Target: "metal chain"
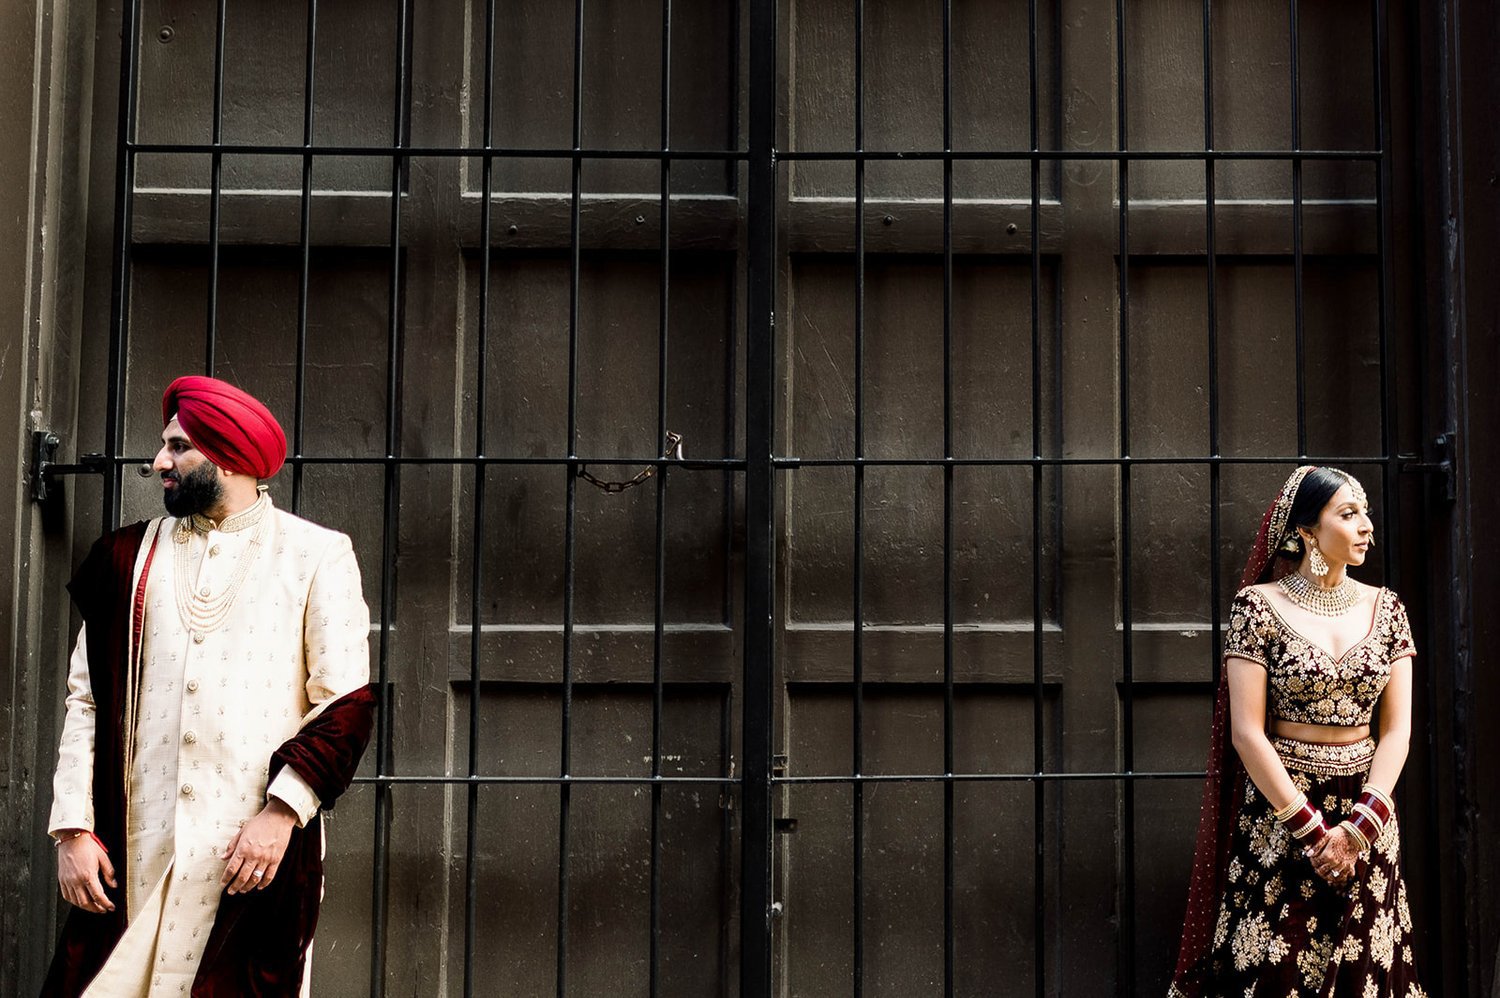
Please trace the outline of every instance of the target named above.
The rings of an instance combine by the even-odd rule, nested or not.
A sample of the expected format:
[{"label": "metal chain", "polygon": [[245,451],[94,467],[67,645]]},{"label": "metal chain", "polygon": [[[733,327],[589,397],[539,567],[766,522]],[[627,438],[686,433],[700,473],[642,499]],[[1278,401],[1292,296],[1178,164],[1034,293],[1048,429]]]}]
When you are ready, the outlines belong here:
[{"label": "metal chain", "polygon": [[[618,494],[643,483],[655,475],[661,465],[653,464],[645,468],[629,480],[609,481],[601,479],[589,472],[586,464],[580,464],[577,471],[577,477],[595,486],[608,494]],[[661,458],[665,460],[683,460],[682,435],[668,430],[665,444]]]}]

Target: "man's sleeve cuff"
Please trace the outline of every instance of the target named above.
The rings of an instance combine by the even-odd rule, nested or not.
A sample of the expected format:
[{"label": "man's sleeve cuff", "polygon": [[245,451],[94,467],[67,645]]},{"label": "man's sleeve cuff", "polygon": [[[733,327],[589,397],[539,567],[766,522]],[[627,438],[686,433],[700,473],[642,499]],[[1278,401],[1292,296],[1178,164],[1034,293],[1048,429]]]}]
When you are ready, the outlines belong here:
[{"label": "man's sleeve cuff", "polygon": [[297,825],[302,828],[318,812],[320,799],[307,782],[297,772],[288,766],[283,768],[269,786],[267,794],[277,798],[293,810],[297,817]]}]

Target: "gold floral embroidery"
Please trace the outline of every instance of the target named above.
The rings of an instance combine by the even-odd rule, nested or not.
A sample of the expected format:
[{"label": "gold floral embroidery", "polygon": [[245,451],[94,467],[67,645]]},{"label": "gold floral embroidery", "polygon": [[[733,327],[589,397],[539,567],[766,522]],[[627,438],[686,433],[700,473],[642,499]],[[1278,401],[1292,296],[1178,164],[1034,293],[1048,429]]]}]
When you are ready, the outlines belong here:
[{"label": "gold floral embroidery", "polygon": [[1363,949],[1362,942],[1356,937],[1351,935],[1345,937],[1335,950],[1333,956],[1334,962],[1354,962],[1358,960]]},{"label": "gold floral embroidery", "polygon": [[1294,632],[1262,593],[1253,587],[1240,590],[1231,607],[1224,655],[1248,659],[1266,667],[1268,676],[1268,705],[1271,715],[1297,722],[1346,725],[1368,724],[1374,706],[1388,681],[1391,661],[1414,653],[1405,609],[1395,594],[1386,589],[1377,594],[1373,624],[1368,635],[1338,659]]},{"label": "gold floral embroidery", "polygon": [[1324,980],[1328,964],[1334,952],[1333,940],[1331,936],[1310,937],[1306,947],[1297,955],[1297,964],[1304,983],[1308,989],[1315,990],[1320,988]]},{"label": "gold floral embroidery", "polygon": [[1398,887],[1396,908],[1400,926],[1403,932],[1410,933],[1413,927],[1410,911],[1407,899],[1407,894],[1404,882],[1399,882]]},{"label": "gold floral embroidery", "polygon": [[1249,843],[1251,852],[1263,867],[1272,867],[1285,852],[1289,836],[1284,826],[1272,816],[1268,814],[1252,826]]},{"label": "gold floral embroidery", "polygon": [[1398,819],[1393,815],[1371,848],[1377,852],[1393,865],[1397,862],[1400,850]]},{"label": "gold floral embroidery", "polygon": [[1265,903],[1268,907],[1274,904],[1278,899],[1284,887],[1282,874],[1278,871],[1276,874],[1267,880],[1264,886],[1264,891]]},{"label": "gold floral embroidery", "polygon": [[1230,912],[1227,907],[1221,906],[1213,940],[1212,948],[1216,950],[1222,947],[1228,935],[1228,928],[1230,920]]},{"label": "gold floral embroidery", "polygon": [[1384,903],[1388,886],[1387,878],[1380,868],[1376,867],[1371,870],[1367,883],[1367,890],[1377,903]]},{"label": "gold floral embroidery", "polygon": [[1228,880],[1232,883],[1238,882],[1243,870],[1243,866],[1238,856],[1236,856],[1231,861],[1228,868]]},{"label": "gold floral embroidery", "polygon": [[1377,915],[1371,928],[1369,940],[1371,959],[1389,972],[1394,962],[1395,945],[1398,937],[1398,930],[1395,919],[1390,911],[1385,911]]},{"label": "gold floral embroidery", "polygon": [[1361,998],[1379,998],[1378,986],[1374,980],[1373,975],[1367,975],[1363,989]]},{"label": "gold floral embroidery", "polygon": [[1241,971],[1264,962],[1277,963],[1287,955],[1289,947],[1285,940],[1273,932],[1263,913],[1259,912],[1242,920],[1236,929],[1231,944],[1231,951],[1236,969]]}]

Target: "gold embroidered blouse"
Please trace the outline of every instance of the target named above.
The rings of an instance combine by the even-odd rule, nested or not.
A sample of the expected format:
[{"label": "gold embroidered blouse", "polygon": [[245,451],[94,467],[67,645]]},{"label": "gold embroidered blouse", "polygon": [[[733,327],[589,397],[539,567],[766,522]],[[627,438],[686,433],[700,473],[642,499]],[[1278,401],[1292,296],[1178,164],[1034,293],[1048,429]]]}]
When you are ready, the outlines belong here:
[{"label": "gold embroidered blouse", "polygon": [[1249,586],[1238,593],[1232,604],[1224,654],[1253,661],[1266,668],[1268,676],[1268,713],[1273,717],[1296,723],[1350,726],[1369,724],[1372,712],[1389,678],[1391,662],[1416,653],[1405,608],[1394,592],[1380,588],[1371,624],[1366,636],[1337,658],[1293,629],[1261,591]]}]

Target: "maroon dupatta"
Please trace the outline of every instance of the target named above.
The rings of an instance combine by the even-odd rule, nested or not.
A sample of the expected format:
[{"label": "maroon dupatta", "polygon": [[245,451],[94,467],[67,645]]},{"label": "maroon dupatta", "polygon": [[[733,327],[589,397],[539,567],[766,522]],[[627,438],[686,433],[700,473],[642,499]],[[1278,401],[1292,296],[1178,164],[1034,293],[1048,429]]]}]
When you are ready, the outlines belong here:
[{"label": "maroon dupatta", "polygon": [[[1200,998],[1207,981],[1218,909],[1226,887],[1232,835],[1243,799],[1247,773],[1231,742],[1227,670],[1221,668],[1214,706],[1208,758],[1189,894],[1177,964],[1168,998]],[[1268,574],[1273,579],[1291,568],[1275,562],[1275,554],[1287,526],[1286,518],[1301,481],[1312,467],[1304,466],[1293,473],[1264,515],[1240,581],[1240,589],[1258,583]]]}]

